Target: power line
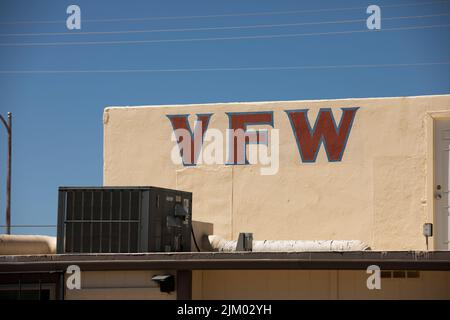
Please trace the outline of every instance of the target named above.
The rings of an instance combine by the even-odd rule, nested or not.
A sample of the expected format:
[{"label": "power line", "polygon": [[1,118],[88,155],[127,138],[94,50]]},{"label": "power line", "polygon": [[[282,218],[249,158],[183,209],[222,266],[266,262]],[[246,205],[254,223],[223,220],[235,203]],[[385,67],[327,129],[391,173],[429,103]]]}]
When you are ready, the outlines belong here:
[{"label": "power line", "polygon": [[212,68],[197,68],[175,69],[125,69],[81,70],[0,70],[0,74],[83,74],[96,73],[100,74],[105,73],[170,73],[193,72],[207,72],[230,71],[271,71],[294,70],[309,70],[332,69],[343,69],[366,68],[382,68],[405,67],[422,67],[427,66],[450,65],[450,61],[445,61],[441,62],[406,63],[382,64],[362,64],[340,65],[312,65],[296,66],[262,67],[234,67]]},{"label": "power line", "polygon": [[[235,17],[252,16],[281,15],[304,13],[334,12],[341,11],[366,9],[368,7],[346,7],[342,8],[314,9],[282,11],[259,12],[247,13],[204,15],[178,16],[152,17],[142,17],[98,19],[83,19],[83,22],[126,22],[141,21],[164,20],[200,19],[205,18]],[[437,4],[448,4],[450,0],[445,0],[443,1],[434,1],[419,3],[412,3],[388,5],[380,5],[381,8],[392,8],[416,6],[423,6]],[[50,24],[65,23],[65,20],[50,20],[46,21],[10,21],[0,22],[0,25],[36,24]]]},{"label": "power line", "polygon": [[[55,228],[58,226],[54,225],[12,225],[9,227],[16,228],[39,228],[37,227],[46,228]],[[6,227],[5,225],[1,225],[0,228],[4,228]]]},{"label": "power line", "polygon": [[[174,32],[202,31],[248,29],[263,28],[285,27],[296,26],[320,25],[333,24],[340,24],[360,22],[365,22],[367,19],[354,19],[352,20],[342,20],[330,21],[308,22],[292,23],[278,24],[262,24],[258,25],[236,26],[207,27],[199,28],[186,28],[164,29],[142,30],[103,31],[79,32],[55,32],[33,33],[0,34],[0,37],[9,37],[32,36],[60,36],[83,35],[103,35],[134,34],[151,33]],[[417,19],[429,18],[434,17],[450,16],[450,12],[445,12],[447,13],[413,16],[383,17],[383,20]]]},{"label": "power line", "polygon": [[7,47],[11,46],[16,47],[43,46],[89,45],[106,45],[129,44],[139,44],[162,43],[185,42],[215,41],[234,40],[266,39],[277,38],[286,38],[308,36],[336,35],[343,34],[363,33],[370,32],[375,32],[400,31],[437,28],[442,28],[449,27],[450,24],[442,24],[438,25],[414,26],[407,27],[385,28],[381,30],[377,31],[365,29],[360,30],[338,31],[327,32],[305,33],[283,34],[266,35],[244,36],[225,37],[203,38],[170,39],[148,40],[126,40],[104,41],[82,41],[60,42],[36,42],[14,43],[0,43],[0,47]]}]

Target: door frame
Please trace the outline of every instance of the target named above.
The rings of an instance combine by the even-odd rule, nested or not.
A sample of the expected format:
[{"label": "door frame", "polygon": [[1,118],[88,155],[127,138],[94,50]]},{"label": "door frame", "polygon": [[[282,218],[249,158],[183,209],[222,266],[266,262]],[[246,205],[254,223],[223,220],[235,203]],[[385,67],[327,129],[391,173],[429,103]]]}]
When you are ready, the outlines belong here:
[{"label": "door frame", "polygon": [[[426,127],[426,139],[427,143],[426,158],[426,164],[427,168],[426,173],[426,201],[425,199],[427,222],[432,222],[434,227],[436,225],[437,221],[436,221],[435,194],[435,175],[436,171],[435,164],[435,141],[436,137],[435,136],[436,122],[440,120],[450,120],[450,110],[446,110],[442,111],[430,111],[426,113],[425,125]],[[434,234],[437,228],[433,227],[433,238],[429,250],[435,250],[438,246]]]}]

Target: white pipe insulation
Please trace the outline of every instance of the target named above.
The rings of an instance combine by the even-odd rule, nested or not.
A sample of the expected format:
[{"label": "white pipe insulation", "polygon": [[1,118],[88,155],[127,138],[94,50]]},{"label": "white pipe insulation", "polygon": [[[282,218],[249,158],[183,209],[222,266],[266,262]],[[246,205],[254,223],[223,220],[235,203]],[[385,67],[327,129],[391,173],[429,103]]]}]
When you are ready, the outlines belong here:
[{"label": "white pipe insulation", "polygon": [[[252,242],[253,252],[303,252],[332,251],[359,251],[370,250],[369,246],[361,241],[357,240],[269,240],[255,241]],[[208,238],[211,245],[214,251],[225,252],[232,252],[236,251],[237,240],[226,240],[220,236],[214,235],[210,235]]]},{"label": "white pipe insulation", "polygon": [[52,254],[56,254],[56,239],[55,237],[36,235],[10,235],[0,234],[0,255],[17,255]]}]

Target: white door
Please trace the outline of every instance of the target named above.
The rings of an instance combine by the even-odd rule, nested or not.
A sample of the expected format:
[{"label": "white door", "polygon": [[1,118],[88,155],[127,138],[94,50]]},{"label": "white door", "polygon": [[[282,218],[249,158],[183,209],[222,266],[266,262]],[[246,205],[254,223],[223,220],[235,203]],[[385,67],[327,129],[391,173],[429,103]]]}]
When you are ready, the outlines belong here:
[{"label": "white door", "polygon": [[435,202],[435,222],[434,226],[435,246],[436,250],[450,250],[450,203],[449,199],[450,173],[450,120],[436,121],[435,138],[435,184],[434,188]]}]

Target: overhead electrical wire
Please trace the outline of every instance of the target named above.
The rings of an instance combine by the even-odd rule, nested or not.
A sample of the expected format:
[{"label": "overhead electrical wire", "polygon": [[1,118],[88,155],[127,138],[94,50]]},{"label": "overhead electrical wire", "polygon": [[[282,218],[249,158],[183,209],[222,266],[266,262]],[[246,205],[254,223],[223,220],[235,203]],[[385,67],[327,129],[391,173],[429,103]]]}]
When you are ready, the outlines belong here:
[{"label": "overhead electrical wire", "polygon": [[[95,73],[99,74],[106,73],[162,73],[185,72],[208,72],[231,71],[262,71],[340,69],[369,68],[421,67],[444,65],[450,65],[450,62],[442,62],[404,63],[382,64],[323,65],[284,66],[264,67],[230,67],[162,69],[110,69],[60,70],[0,70],[0,74],[76,74]],[[52,46],[95,45],[140,44],[182,42],[211,41],[282,38],[309,36],[316,36],[376,32],[411,30],[439,28],[447,28],[450,24],[435,24],[431,25],[412,26],[385,28],[377,31],[364,29],[360,30],[352,30],[321,32],[259,35],[199,38],[158,39],[136,40],[90,41],[83,41],[0,43],[0,47],[19,46]],[[315,25],[341,24],[367,21],[365,19],[346,20],[269,24],[234,26],[225,26],[190,28],[135,30],[103,31],[73,32],[69,33],[65,32],[17,33],[0,34],[0,37],[41,36],[92,35],[125,34],[202,31],[252,29]],[[250,13],[195,16],[163,17],[143,18],[93,19],[84,19],[83,22],[107,22],[176,19],[188,19],[214,17],[234,17],[243,16],[289,14],[298,13],[339,11],[359,9],[366,9],[361,7],[349,7],[345,8],[320,9],[287,11],[263,12]],[[383,20],[418,19],[445,16],[449,17],[450,13],[446,13],[412,16],[383,17]],[[449,3],[448,1],[434,1],[420,4],[416,3],[393,5],[386,5],[380,7],[400,7]],[[0,22],[0,24],[45,23],[57,23],[66,21],[24,21],[20,22]]]},{"label": "overhead electrical wire", "polygon": [[[179,16],[149,17],[112,18],[104,19],[83,19],[83,22],[126,22],[141,21],[164,20],[172,20],[195,19],[211,18],[230,17],[257,16],[278,15],[282,15],[306,13],[333,12],[365,9],[368,7],[344,7],[342,8],[307,9],[301,10],[273,11],[265,12],[242,13],[203,15]],[[396,8],[416,6],[424,6],[438,4],[446,4],[450,3],[450,0],[445,0],[441,1],[434,1],[418,3],[393,4],[389,5],[378,5],[382,8]],[[49,20],[45,21],[4,21],[0,22],[0,25],[38,24],[50,24],[65,23],[65,20]]]},{"label": "overhead electrical wire", "polygon": [[385,28],[379,30],[369,30],[367,29],[340,31],[304,33],[279,34],[265,35],[243,36],[218,37],[204,38],[193,38],[163,39],[141,40],[123,40],[101,41],[75,41],[63,42],[65,41],[57,42],[22,42],[0,43],[0,47],[20,47],[43,46],[63,46],[86,45],[107,45],[130,44],[170,43],[181,42],[221,41],[232,40],[270,39],[277,38],[285,38],[309,36],[337,35],[342,34],[348,34],[373,32],[380,33],[391,31],[400,31],[426,29],[439,28],[445,28],[450,27],[450,24],[440,24],[436,25],[414,26],[403,27]]},{"label": "overhead electrical wire", "polygon": [[[8,227],[15,228],[55,228],[58,226],[56,225],[35,225],[29,224],[31,225],[11,225]],[[4,225],[0,225],[0,228],[5,228],[9,226]]]},{"label": "overhead electrical wire", "polygon": [[197,72],[209,72],[232,71],[270,71],[293,70],[309,70],[332,69],[344,69],[367,68],[383,68],[406,67],[420,67],[446,65],[450,65],[450,61],[443,61],[441,62],[404,63],[380,64],[362,64],[340,65],[314,65],[292,66],[258,67],[234,67],[212,68],[159,69],[101,69],[97,70],[93,69],[77,70],[0,70],[0,74],[86,74],[95,73],[99,74],[118,73],[122,74],[125,73],[174,73]]},{"label": "overhead electrical wire", "polygon": [[[367,19],[354,19],[352,20],[342,20],[328,21],[306,22],[293,23],[275,24],[269,24],[234,26],[205,27],[193,28],[156,29],[144,30],[132,30],[110,31],[98,31],[76,32],[52,32],[30,33],[20,33],[0,34],[0,37],[11,37],[34,36],[64,36],[97,35],[108,35],[131,34],[153,33],[174,32],[208,31],[225,30],[238,30],[245,29],[268,28],[282,27],[301,26],[317,25],[340,24],[360,22],[365,22]],[[383,21],[385,20],[390,21],[394,20],[417,19],[430,18],[435,17],[450,16],[449,12],[438,14],[423,15],[415,16],[407,16],[383,17]]]}]

